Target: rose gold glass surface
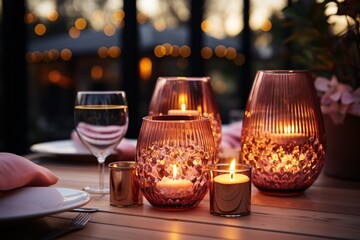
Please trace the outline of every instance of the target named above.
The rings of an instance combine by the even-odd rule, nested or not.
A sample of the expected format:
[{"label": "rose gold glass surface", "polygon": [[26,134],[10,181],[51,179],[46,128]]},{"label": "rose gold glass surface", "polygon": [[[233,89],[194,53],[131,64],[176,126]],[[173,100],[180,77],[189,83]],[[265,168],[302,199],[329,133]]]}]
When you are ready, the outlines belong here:
[{"label": "rose gold glass surface", "polygon": [[253,184],[262,192],[275,195],[294,195],[302,192],[312,185],[319,175],[324,164],[325,154],[325,135],[322,117],[312,78],[308,71],[276,70],[272,71],[258,71],[248,100],[245,113],[241,138],[241,160],[253,165]]},{"label": "rose gold glass surface", "polygon": [[163,209],[173,209],[177,210],[191,208],[197,205],[204,197],[208,190],[209,172],[209,165],[213,163],[215,158],[216,149],[209,118],[198,116],[152,116],[144,117],[137,142],[136,161],[136,173],[139,186],[145,198],[155,207]]},{"label": "rose gold glass surface", "polygon": [[157,81],[152,97],[149,108],[149,115],[181,115],[202,116],[209,117],[215,141],[218,147],[220,146],[221,138],[221,119],[215,95],[211,85],[210,77],[160,77]]}]

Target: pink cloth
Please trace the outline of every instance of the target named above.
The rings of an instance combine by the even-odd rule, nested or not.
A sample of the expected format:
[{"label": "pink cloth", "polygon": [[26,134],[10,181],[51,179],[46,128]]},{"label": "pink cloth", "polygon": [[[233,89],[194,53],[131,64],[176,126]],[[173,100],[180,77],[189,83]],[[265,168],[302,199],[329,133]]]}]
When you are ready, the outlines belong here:
[{"label": "pink cloth", "polygon": [[228,125],[228,127],[223,130],[222,135],[221,147],[226,148],[236,148],[240,147],[240,140],[242,128],[242,121],[236,121],[238,122],[234,122]]},{"label": "pink cloth", "polygon": [[[118,155],[117,160],[122,161],[135,161],[136,145],[129,140],[125,138],[123,138],[120,143],[116,148],[115,150]],[[71,139],[73,142],[75,147],[78,148],[85,148],[85,147],[79,137],[75,130],[74,129],[71,133]]]},{"label": "pink cloth", "polygon": [[8,190],[17,188],[25,186],[48,186],[57,183],[58,177],[48,169],[36,164],[25,158],[14,154],[5,152],[0,152],[0,190]]}]

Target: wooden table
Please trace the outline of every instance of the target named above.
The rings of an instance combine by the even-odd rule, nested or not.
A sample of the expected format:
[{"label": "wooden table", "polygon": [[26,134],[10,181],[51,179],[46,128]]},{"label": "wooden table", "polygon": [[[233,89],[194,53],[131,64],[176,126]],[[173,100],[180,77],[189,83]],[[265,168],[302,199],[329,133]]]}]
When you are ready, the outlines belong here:
[{"label": "wooden table", "polygon": [[[262,194],[254,187],[252,188],[251,215],[238,218],[226,218],[211,215],[209,211],[209,199],[208,194],[197,208],[184,211],[166,211],[154,209],[144,198],[144,203],[141,207],[127,208],[117,208],[109,205],[109,195],[101,196],[93,196],[91,200],[86,206],[98,208],[99,212],[95,213],[84,229],[65,235],[62,239],[182,239],[337,239],[360,239],[360,182],[342,181],[321,175],[314,185],[302,195],[293,197],[275,197]],[[59,181],[54,187],[72,188],[81,190],[84,185],[97,183],[97,167],[94,159],[74,162],[68,159],[57,159],[44,156],[40,158],[36,155],[28,156],[34,159],[39,164],[50,169],[59,177]],[[73,212],[64,212],[50,216],[4,224],[0,227],[2,239],[7,239],[2,236],[13,236],[8,239],[34,239],[52,229],[69,223],[77,214]]]}]

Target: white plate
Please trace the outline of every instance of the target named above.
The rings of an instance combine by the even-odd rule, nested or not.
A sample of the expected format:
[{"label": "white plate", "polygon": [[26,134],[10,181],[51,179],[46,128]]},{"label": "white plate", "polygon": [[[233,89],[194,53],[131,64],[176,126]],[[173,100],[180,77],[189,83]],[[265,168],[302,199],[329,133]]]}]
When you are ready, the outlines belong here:
[{"label": "white plate", "polygon": [[0,192],[0,221],[8,221],[22,219],[39,217],[53,214],[72,209],[84,205],[90,201],[90,196],[87,192],[72,189],[48,187],[25,187],[13,190]]},{"label": "white plate", "polygon": [[74,146],[73,141],[69,139],[70,140],[62,140],[46,142],[35,144],[30,147],[30,150],[34,152],[41,153],[46,153],[64,155],[90,155],[90,152],[84,147]]},{"label": "white plate", "polygon": [[[39,143],[35,144],[30,147],[30,150],[33,152],[40,153],[44,153],[60,155],[91,155],[91,154],[85,147],[81,146],[75,146],[72,140],[68,139],[69,140],[60,140],[47,142]],[[136,146],[136,139],[123,139],[123,142],[127,141],[135,146]]]}]

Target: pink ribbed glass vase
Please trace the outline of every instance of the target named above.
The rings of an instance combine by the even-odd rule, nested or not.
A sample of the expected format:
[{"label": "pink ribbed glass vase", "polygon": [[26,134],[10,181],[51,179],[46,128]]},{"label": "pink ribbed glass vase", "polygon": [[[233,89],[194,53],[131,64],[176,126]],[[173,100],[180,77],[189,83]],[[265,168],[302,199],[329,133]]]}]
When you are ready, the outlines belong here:
[{"label": "pink ribbed glass vase", "polygon": [[208,191],[209,171],[209,166],[214,163],[216,151],[215,142],[213,137],[209,118],[201,116],[192,116],[165,115],[161,116],[152,116],[144,117],[137,141],[136,160],[136,170],[137,180],[144,196],[152,206],[162,209],[175,210],[187,209],[197,206],[204,197]]},{"label": "pink ribbed glass vase", "polygon": [[274,195],[295,195],[304,191],[312,185],[319,175],[324,164],[325,154],[325,135],[323,121],[318,98],[316,93],[311,75],[308,71],[283,70],[266,71],[262,70],[257,72],[247,104],[243,124],[241,139],[241,160],[253,166],[253,184],[262,192]]},{"label": "pink ribbed glass vase", "polygon": [[221,142],[221,133],[222,135],[221,126],[222,124],[215,94],[212,87],[211,82],[209,77],[159,77],[156,84],[151,100],[149,108],[149,115],[180,115],[203,116],[208,117],[210,120],[211,126],[217,147],[219,147]]}]

